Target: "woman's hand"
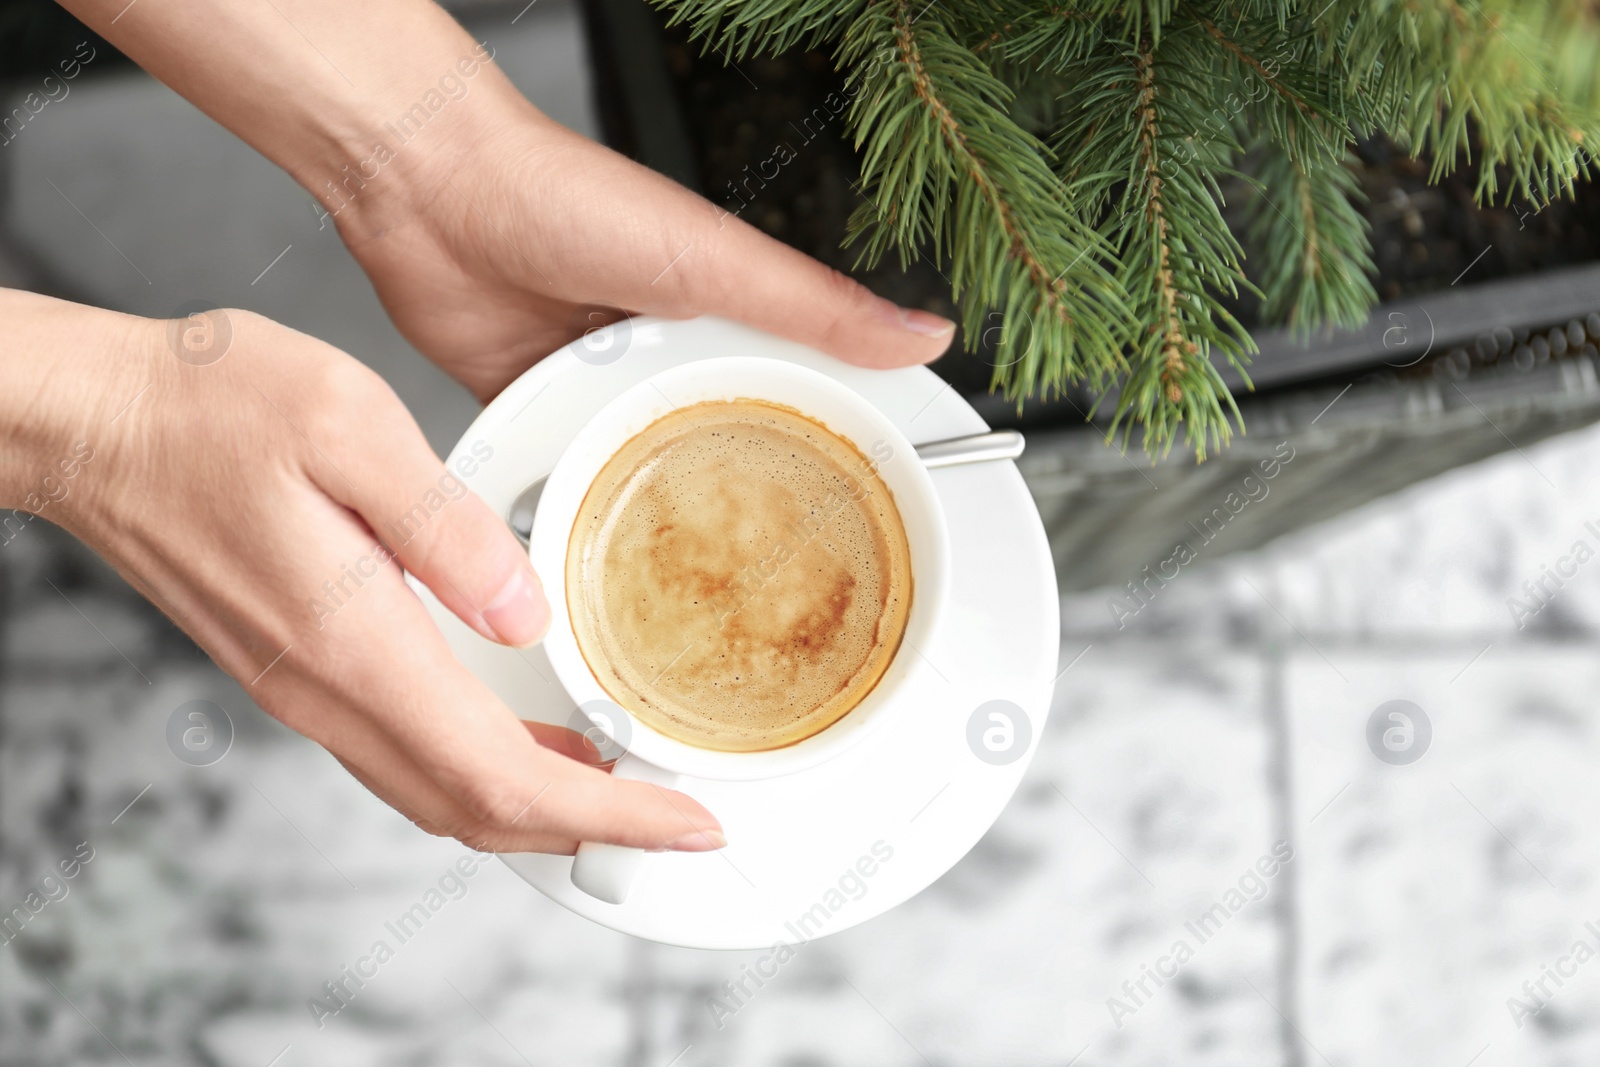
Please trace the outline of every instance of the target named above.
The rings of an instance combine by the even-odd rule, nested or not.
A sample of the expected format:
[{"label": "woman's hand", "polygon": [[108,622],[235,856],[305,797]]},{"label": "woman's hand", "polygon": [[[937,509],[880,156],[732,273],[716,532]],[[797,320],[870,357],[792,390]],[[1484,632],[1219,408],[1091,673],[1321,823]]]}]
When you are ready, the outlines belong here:
[{"label": "woman's hand", "polygon": [[589,331],[629,314],[650,313],[677,319],[716,313],[813,346],[860,366],[889,367],[926,362],[942,354],[953,334],[953,323],[925,312],[901,309],[669,180],[550,120],[524,101],[495,69],[485,68],[456,108],[473,110],[438,136],[398,150],[416,155],[392,176],[382,174],[348,198],[318,189],[353,254],[366,270],[392,319],[411,342],[486,402],[537,359]]},{"label": "woman's hand", "polygon": [[691,851],[721,847],[720,825],[689,797],[638,782],[616,781],[590,765],[597,755],[569,730],[524,723],[458,661],[401,573],[404,565],[462,619],[488,638],[525,646],[542,637],[550,615],[524,552],[504,524],[438,460],[393,392],[371,371],[333,347],[244,311],[211,312],[206,322],[156,323],[0,289],[0,320],[7,323],[7,365],[0,391],[0,507],[33,507],[35,482],[64,457],[93,455],[47,515],[87,542],[197,641],[270,714],[324,746],[375,793],[426,830],[485,850],[572,852],[579,839]]},{"label": "woman's hand", "polygon": [[895,306],[678,185],[555,123],[529,104],[475,42],[432,0],[277,0],[265,5],[192,0],[130,5],[124,0],[62,0],[63,4],[156,76],[286,169],[325,206],[405,337],[485,401],[543,355],[627,311],[681,318],[708,313],[736,319],[864,366],[887,367],[929,362],[945,350],[955,331],[948,319]]}]

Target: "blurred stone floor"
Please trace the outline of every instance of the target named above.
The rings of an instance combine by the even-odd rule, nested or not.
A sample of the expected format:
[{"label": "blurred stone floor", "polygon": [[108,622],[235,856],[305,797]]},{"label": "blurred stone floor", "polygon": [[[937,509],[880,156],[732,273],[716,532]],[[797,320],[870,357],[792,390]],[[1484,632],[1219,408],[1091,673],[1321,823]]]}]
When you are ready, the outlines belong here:
[{"label": "blurred stone floor", "polygon": [[[706,1000],[755,954],[696,952],[639,943],[570,915],[491,862],[320,1031],[305,1004],[446,873],[463,850],[421,835],[352,781],[327,754],[253,709],[241,691],[82,547],[40,522],[0,549],[0,909],[56,885],[56,896],[0,954],[0,1067],[111,1063],[272,1067],[485,1064],[575,1067],[946,1067],[1578,1065],[1600,1058],[1600,961],[1573,962],[1574,941],[1600,952],[1600,815],[1596,566],[1582,570],[1520,631],[1505,603],[1600,524],[1600,431],[1591,430],[1464,469],[1252,554],[1188,567],[1120,630],[1102,592],[1068,598],[1056,706],[1027,779],[998,824],[946,878],[892,913],[812,946],[720,1030]],[[12,148],[4,229],[15,275],[39,277],[109,306],[163,316],[192,298],[249,306],[339,344],[384,372],[443,451],[472,419],[474,404],[397,338],[357,270],[293,184],[163,88],[136,77],[81,86]],[[591,132],[572,8],[544,0],[511,24],[520,4],[480,12],[475,23],[538,104]],[[226,707],[238,732],[228,756],[209,768],[178,763],[164,740],[172,710],[198,698]],[[1432,724],[1427,750],[1409,766],[1382,762],[1367,744],[1368,717],[1388,700],[1411,700]],[[1507,1001],[1542,979],[1548,1005],[1515,1018]],[[62,863],[87,857],[71,880],[44,881]],[[1292,860],[1253,875],[1275,846]]]}]

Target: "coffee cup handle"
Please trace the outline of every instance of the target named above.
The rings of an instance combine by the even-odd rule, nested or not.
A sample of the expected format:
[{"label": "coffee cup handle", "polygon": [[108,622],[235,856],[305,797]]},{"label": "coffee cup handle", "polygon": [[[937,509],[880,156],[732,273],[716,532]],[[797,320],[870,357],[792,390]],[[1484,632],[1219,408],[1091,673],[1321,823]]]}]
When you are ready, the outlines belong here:
[{"label": "coffee cup handle", "polygon": [[[608,903],[620,905],[625,901],[637,876],[644,850],[599,842],[580,842],[571,868],[571,881],[579,889],[591,896]],[[630,753],[626,753],[617,760],[611,773],[614,779],[646,782],[667,788],[675,788],[680,776],[649,763]]]}]

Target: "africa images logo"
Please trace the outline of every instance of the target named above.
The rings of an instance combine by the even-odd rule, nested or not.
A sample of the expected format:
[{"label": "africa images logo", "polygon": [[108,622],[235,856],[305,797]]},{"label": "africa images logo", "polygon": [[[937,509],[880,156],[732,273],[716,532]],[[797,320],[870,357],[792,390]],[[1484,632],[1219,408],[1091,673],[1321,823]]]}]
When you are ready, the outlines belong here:
[{"label": "africa images logo", "polygon": [[1420,706],[1410,701],[1397,699],[1385,702],[1375,709],[1369,717],[1365,732],[1366,740],[1371,753],[1383,762],[1395,766],[1409,765],[1420,759],[1430,747],[1433,732],[1430,718]]}]

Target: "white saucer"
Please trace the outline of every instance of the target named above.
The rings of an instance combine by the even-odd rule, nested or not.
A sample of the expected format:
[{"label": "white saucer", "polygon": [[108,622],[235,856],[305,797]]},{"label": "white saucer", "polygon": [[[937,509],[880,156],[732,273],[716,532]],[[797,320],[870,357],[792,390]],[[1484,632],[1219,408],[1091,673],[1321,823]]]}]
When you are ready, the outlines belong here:
[{"label": "white saucer", "polygon": [[[500,857],[511,869],[556,902],[605,926],[663,943],[706,949],[751,949],[835,933],[883,913],[931,884],[965,854],[997,818],[1026,769],[1044,727],[1053,689],[1059,640],[1058,601],[1053,565],[1038,512],[1013,462],[993,462],[931,471],[949,525],[953,578],[947,615],[904,697],[922,707],[826,765],[785,778],[755,782],[684,781],[681,788],[719,816],[731,843],[718,854],[650,854],[625,904],[607,904],[578,891],[569,880],[571,857],[516,853]],[[960,396],[924,367],[872,372],[728,321],[706,318],[680,322],[640,317],[610,328],[543,359],[488,405],[453,451],[449,462],[476,446],[493,454],[466,483],[502,515],[526,485],[549,472],[567,441],[608,399],[654,373],[691,360],[724,355],[757,355],[790,360],[828,374],[860,392],[890,416],[914,444],[982,432],[988,427]],[[523,718],[567,725],[574,708],[540,649],[517,652],[482,639],[413,582],[458,655]],[[999,699],[1023,710],[1010,762],[997,764],[978,757],[969,726],[978,707]]]}]

